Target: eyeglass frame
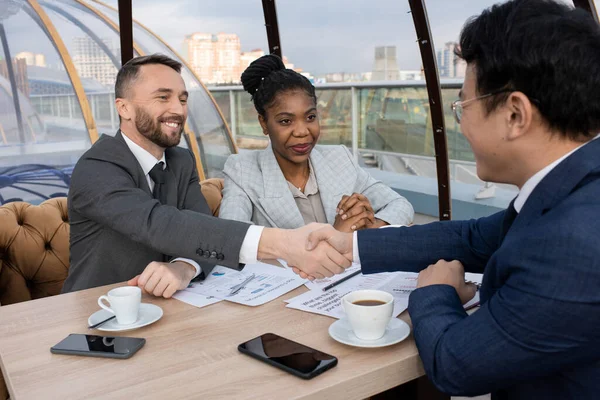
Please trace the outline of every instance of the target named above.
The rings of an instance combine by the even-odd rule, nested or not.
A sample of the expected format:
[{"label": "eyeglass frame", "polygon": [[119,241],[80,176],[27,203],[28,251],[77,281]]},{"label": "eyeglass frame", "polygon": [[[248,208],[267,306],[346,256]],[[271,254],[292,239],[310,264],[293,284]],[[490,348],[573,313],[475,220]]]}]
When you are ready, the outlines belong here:
[{"label": "eyeglass frame", "polygon": [[[466,100],[462,101],[459,99],[452,102],[451,107],[455,120],[459,125],[462,117],[462,110],[465,104],[467,104],[496,95],[501,93],[510,92],[514,91],[510,89],[500,89],[502,90],[495,91],[490,93]],[[459,117],[457,110],[460,106],[461,111],[460,114],[461,116]]]}]

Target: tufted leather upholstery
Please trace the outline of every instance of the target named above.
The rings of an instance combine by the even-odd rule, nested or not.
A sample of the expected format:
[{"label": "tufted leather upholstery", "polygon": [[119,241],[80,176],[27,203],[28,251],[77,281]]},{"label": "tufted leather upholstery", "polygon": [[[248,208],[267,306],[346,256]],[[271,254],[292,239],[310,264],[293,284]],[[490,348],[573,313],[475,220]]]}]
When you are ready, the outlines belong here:
[{"label": "tufted leather upholstery", "polygon": [[10,203],[0,207],[0,302],[5,305],[58,294],[67,275],[69,263],[69,230],[66,198],[54,198],[46,201],[38,206],[34,206],[23,202]]},{"label": "tufted leather upholstery", "polygon": [[224,187],[224,180],[220,178],[211,178],[205,180],[201,182],[201,186],[202,192],[207,201],[208,204],[211,211],[214,216],[218,217],[221,203],[222,199],[222,191]]},{"label": "tufted leather upholstery", "polygon": [[[69,263],[69,229],[67,207],[67,199],[63,197],[48,200],[36,206],[23,202],[8,203],[0,207],[0,305],[7,305],[23,301],[59,294],[68,273]],[[224,183],[222,179],[213,178],[202,182],[202,191],[214,216],[218,216]],[[4,382],[0,373],[0,400],[8,398]]]}]

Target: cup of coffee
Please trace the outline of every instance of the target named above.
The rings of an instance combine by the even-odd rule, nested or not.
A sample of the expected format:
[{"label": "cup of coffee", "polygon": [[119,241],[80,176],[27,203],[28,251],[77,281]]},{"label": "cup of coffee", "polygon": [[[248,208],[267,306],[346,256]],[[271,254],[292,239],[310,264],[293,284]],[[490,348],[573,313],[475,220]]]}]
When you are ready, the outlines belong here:
[{"label": "cup of coffee", "polygon": [[[98,300],[98,305],[102,308],[116,316],[117,323],[123,325],[133,324],[138,318],[139,310],[141,302],[141,288],[134,286],[126,286],[110,290],[107,295],[100,296]],[[103,300],[109,303],[109,306],[104,304]]]},{"label": "cup of coffee", "polygon": [[394,305],[394,297],[388,292],[377,290],[359,290],[346,294],[342,300],[342,304],[354,333],[359,339],[368,340],[375,340],[381,338],[385,333],[386,328],[392,317]]}]

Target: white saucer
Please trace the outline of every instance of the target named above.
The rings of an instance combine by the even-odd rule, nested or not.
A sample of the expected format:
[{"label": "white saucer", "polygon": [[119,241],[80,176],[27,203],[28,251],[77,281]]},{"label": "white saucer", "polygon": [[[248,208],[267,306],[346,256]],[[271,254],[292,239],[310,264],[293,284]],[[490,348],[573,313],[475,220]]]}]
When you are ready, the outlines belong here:
[{"label": "white saucer", "polygon": [[[126,331],[140,328],[153,323],[160,319],[163,315],[163,311],[160,307],[153,304],[145,303],[141,303],[140,306],[138,318],[136,322],[126,325],[117,324],[116,318],[107,322],[95,329],[112,332],[121,331]],[[88,319],[88,326],[90,326],[100,322],[112,316],[113,314],[103,309],[101,309],[91,315]]]},{"label": "white saucer", "polygon": [[375,340],[364,340],[357,338],[353,332],[349,322],[345,317],[336,321],[329,327],[329,333],[332,338],[339,342],[350,346],[372,348],[389,346],[400,342],[410,335],[410,327],[403,321],[393,317],[386,328],[386,331],[383,337]]}]

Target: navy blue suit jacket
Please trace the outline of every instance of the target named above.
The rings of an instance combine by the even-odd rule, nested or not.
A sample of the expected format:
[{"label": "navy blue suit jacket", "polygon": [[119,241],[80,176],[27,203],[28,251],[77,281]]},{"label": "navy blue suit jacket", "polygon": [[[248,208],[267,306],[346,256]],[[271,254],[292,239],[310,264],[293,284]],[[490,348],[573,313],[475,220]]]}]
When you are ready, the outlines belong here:
[{"label": "navy blue suit jacket", "polygon": [[454,288],[447,285],[434,285],[415,290],[410,297],[409,311],[414,327],[414,335],[427,375],[440,390],[453,395],[477,395],[491,392],[493,399],[590,399],[600,397],[600,140],[594,140],[576,151],[552,170],[535,188],[504,238],[500,232],[505,211],[478,220],[441,222],[406,228],[360,231],[357,236],[363,274],[397,270],[418,272],[441,259],[461,261],[467,272],[485,273],[480,292],[482,307],[470,317],[465,313]]}]

